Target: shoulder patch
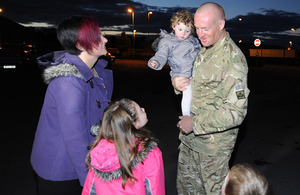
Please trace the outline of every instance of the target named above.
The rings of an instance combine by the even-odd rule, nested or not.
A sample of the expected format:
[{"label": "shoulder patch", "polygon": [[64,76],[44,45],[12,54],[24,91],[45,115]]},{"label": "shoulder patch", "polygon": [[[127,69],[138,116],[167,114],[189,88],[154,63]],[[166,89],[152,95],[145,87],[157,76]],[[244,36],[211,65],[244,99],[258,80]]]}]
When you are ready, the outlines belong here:
[{"label": "shoulder patch", "polygon": [[246,97],[245,98],[245,94],[244,90],[239,90],[241,91],[236,91],[236,92],[237,99],[241,100],[239,99],[245,99]]},{"label": "shoulder patch", "polygon": [[236,88],[236,90],[239,90],[244,89],[242,85],[237,85]]}]

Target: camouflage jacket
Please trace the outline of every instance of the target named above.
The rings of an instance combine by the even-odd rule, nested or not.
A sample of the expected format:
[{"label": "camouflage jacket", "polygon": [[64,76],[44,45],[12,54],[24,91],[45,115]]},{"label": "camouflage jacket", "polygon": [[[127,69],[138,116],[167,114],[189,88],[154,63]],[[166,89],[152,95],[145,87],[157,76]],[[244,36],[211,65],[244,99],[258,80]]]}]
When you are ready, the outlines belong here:
[{"label": "camouflage jacket", "polygon": [[220,42],[210,48],[202,48],[195,61],[194,66],[192,80],[192,86],[193,94],[191,106],[191,115],[193,119],[193,133],[186,135],[181,134],[180,138],[183,143],[193,148],[193,139],[199,136],[208,135],[213,136],[213,134],[230,129],[236,129],[241,124],[245,117],[247,112],[247,106],[249,91],[247,87],[247,75],[248,69],[246,59],[244,55],[227,33],[227,36]]}]

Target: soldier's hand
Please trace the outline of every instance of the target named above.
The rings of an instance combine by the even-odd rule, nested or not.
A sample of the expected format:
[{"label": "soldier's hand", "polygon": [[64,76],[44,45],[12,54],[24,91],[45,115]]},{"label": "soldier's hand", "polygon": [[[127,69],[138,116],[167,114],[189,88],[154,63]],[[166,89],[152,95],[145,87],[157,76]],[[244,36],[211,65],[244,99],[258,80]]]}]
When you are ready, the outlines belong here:
[{"label": "soldier's hand", "polygon": [[192,117],[190,116],[179,116],[179,119],[182,119],[177,123],[177,127],[186,134],[187,134],[191,133],[193,129],[192,126]]}]

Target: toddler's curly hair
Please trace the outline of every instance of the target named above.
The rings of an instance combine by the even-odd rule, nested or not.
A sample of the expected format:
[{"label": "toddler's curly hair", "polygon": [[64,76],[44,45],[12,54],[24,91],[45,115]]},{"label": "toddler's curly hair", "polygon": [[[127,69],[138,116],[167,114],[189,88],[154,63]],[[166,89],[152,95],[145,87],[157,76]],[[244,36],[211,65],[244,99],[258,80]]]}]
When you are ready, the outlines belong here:
[{"label": "toddler's curly hair", "polygon": [[170,23],[171,21],[171,26],[172,28],[179,24],[180,23],[182,23],[186,25],[186,26],[191,25],[191,30],[193,34],[194,32],[194,23],[193,16],[190,12],[189,10],[183,10],[176,12],[176,14],[171,18]]}]

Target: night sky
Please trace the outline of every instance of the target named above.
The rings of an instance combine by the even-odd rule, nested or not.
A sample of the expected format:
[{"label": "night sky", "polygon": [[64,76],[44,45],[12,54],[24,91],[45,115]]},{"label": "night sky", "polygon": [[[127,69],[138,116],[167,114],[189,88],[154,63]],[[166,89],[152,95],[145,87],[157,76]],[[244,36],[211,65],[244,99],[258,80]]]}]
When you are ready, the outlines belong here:
[{"label": "night sky", "polygon": [[[141,0],[137,1],[129,0],[103,0],[99,1],[89,0],[67,0],[63,1],[59,0],[1,0],[0,7],[3,9],[2,16],[26,26],[46,26],[55,27],[64,19],[74,15],[80,15],[91,16],[98,20],[102,32],[107,35],[118,34],[123,31],[130,35],[132,31],[132,20],[131,15],[126,11],[129,7],[135,10],[135,28],[137,32],[137,36],[149,33],[154,35],[160,32],[159,28],[170,31],[170,18],[179,10],[184,9],[188,9],[193,13],[205,1],[191,0]],[[226,13],[226,28],[235,39],[241,39],[245,42],[252,43],[255,38],[260,38],[263,44],[279,45],[283,47],[287,47],[290,40],[300,44],[300,1],[292,0],[277,0],[273,1],[267,0],[245,0],[241,1],[233,0],[214,1],[222,5]],[[148,11],[153,11],[148,26]],[[295,28],[295,37],[291,28]],[[238,18],[243,18],[240,23]]]}]

